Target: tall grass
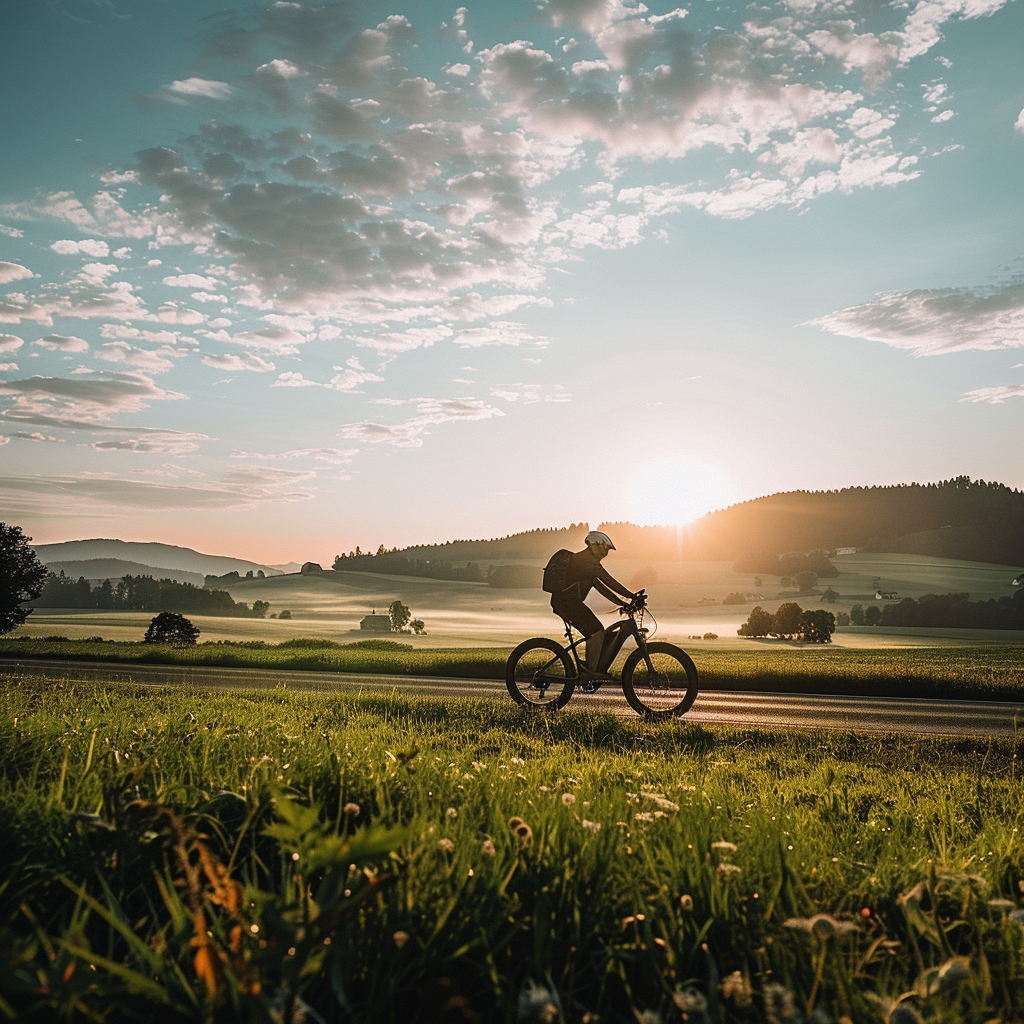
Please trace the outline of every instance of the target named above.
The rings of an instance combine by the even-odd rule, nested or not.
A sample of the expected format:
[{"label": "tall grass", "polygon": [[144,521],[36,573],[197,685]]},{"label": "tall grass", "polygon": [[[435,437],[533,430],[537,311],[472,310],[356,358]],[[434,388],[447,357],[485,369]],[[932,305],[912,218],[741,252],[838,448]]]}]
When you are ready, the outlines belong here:
[{"label": "tall grass", "polygon": [[891,1021],[1008,1021],[1024,1015],[1020,778],[1014,741],[889,738],[648,725],[583,711],[531,717],[495,702],[260,692],[230,693],[8,680],[0,691],[1,947],[0,1008],[14,1019],[344,1021]]},{"label": "tall grass", "polygon": [[[832,647],[794,647],[766,643],[764,650],[700,650],[693,653],[703,690],[783,692],[1017,701],[1024,697],[1024,670],[1018,645],[990,645],[967,647],[856,649]],[[0,658],[41,658],[152,664],[432,676],[502,680],[509,648],[414,649],[409,645],[380,640],[343,644],[313,639],[288,641],[275,645],[256,643],[209,643],[183,647],[144,643],[0,639]]]}]

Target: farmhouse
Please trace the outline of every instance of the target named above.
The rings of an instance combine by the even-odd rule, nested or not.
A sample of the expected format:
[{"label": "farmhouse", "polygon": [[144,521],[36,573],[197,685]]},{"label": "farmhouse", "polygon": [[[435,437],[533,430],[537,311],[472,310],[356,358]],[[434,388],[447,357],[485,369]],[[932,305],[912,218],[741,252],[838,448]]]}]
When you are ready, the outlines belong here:
[{"label": "farmhouse", "polygon": [[391,621],[389,615],[376,615],[375,610],[371,614],[364,617],[360,622],[360,629],[368,631],[391,632]]},{"label": "farmhouse", "polygon": [[876,601],[884,600],[891,601],[895,601],[899,600],[898,592],[884,592],[880,590],[876,590],[875,597]]}]

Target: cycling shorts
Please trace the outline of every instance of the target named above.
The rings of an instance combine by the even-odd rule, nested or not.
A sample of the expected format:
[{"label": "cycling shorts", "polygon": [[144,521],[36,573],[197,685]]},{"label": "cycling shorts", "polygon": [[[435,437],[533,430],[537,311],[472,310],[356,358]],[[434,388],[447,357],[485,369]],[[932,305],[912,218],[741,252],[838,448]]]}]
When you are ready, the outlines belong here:
[{"label": "cycling shorts", "polygon": [[591,636],[604,628],[601,622],[594,612],[581,600],[576,595],[573,587],[573,597],[564,597],[559,594],[553,595],[551,599],[551,606],[553,611],[568,622],[586,637]]}]

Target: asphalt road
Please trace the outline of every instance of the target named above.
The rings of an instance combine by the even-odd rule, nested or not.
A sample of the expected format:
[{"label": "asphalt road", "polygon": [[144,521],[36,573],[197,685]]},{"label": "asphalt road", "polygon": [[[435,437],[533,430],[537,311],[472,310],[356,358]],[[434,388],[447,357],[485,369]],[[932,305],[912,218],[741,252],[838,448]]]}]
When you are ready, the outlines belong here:
[{"label": "asphalt road", "polygon": [[[1018,719],[1024,730],[1024,703],[936,700],[743,692],[702,691],[684,721],[776,728],[836,729],[865,733],[890,733],[987,736],[1014,736]],[[424,695],[450,697],[466,696],[510,699],[502,681],[439,677],[258,670],[235,668],[141,665],[50,660],[0,659],[0,673],[7,675],[102,681],[121,681],[155,687],[189,685],[201,687],[237,689],[286,687],[295,690],[378,692],[394,690]],[[568,707],[596,707],[627,718],[634,715],[619,691],[605,690],[591,696],[577,694]]]}]

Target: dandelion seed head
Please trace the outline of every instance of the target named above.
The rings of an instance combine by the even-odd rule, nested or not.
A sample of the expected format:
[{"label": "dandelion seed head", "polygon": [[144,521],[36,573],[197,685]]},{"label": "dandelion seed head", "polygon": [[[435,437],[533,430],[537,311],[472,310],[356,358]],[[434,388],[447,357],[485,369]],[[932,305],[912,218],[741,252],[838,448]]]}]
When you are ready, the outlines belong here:
[{"label": "dandelion seed head", "polygon": [[581,824],[584,829],[593,833],[598,833],[601,829],[601,823],[587,820],[588,819],[582,819]]},{"label": "dandelion seed head", "polygon": [[354,802],[347,802],[343,808],[343,813],[350,816],[358,816],[361,811],[360,805]]},{"label": "dandelion seed head", "polygon": [[446,811],[447,818],[455,819],[458,815],[458,810],[454,807],[448,807]]},{"label": "dandelion seed head", "polygon": [[692,912],[694,908],[694,902],[692,896],[688,894],[683,894],[680,898],[680,904],[683,911],[688,912]]},{"label": "dandelion seed head", "polygon": [[454,842],[449,838],[445,837],[438,841],[438,846],[450,854],[454,852],[455,848]]},{"label": "dandelion seed head", "polygon": [[402,930],[399,930],[394,933],[392,937],[395,944],[398,949],[402,949],[408,941],[410,937],[408,933]]},{"label": "dandelion seed head", "polygon": [[576,802],[576,798],[574,794],[566,792],[562,794],[561,799],[563,804],[567,806],[572,806]]},{"label": "dandelion seed head", "polygon": [[496,855],[496,849],[492,840],[486,838],[482,845],[482,851],[486,856],[493,857]]}]

